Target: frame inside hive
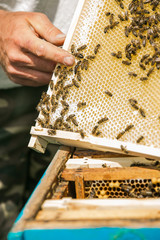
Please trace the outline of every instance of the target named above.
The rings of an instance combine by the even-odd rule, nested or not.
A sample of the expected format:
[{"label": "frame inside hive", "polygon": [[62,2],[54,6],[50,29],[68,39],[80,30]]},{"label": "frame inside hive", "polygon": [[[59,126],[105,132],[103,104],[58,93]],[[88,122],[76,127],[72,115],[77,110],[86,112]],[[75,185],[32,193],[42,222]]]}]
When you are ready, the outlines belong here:
[{"label": "frame inside hive", "polygon": [[[75,113],[79,124],[78,128],[72,124],[73,132],[57,130],[56,135],[52,136],[48,134],[48,129],[39,127],[37,123],[31,130],[32,137],[29,146],[43,152],[48,142],[81,147],[95,149],[104,151],[109,150],[111,151],[122,152],[121,145],[126,146],[127,150],[130,154],[155,157],[160,158],[160,145],[159,122],[158,115],[160,111],[160,102],[159,95],[160,88],[158,80],[158,70],[154,72],[151,80],[147,82],[143,82],[138,79],[128,77],[128,72],[136,70],[141,78],[144,71],[138,68],[137,63],[147,51],[151,51],[150,46],[148,46],[140,53],[133,57],[133,66],[124,66],[121,62],[110,55],[112,51],[117,51],[123,48],[131,40],[133,36],[127,38],[122,38],[123,30],[125,25],[122,21],[121,27],[116,29],[107,36],[102,32],[108,21],[105,15],[106,10],[116,13],[120,10],[119,6],[111,1],[99,0],[89,1],[91,0],[79,1],[76,12],[63,48],[70,51],[71,43],[76,43],[76,47],[82,46],[83,44],[87,44],[87,50],[84,50],[84,54],[91,55],[96,45],[100,43],[101,47],[95,59],[91,62],[88,70],[82,72],[82,80],[78,89],[75,87],[71,89],[67,100],[71,107],[69,114]],[[108,116],[109,120],[106,124],[101,125],[100,130],[102,133],[100,137],[96,137],[90,134],[92,130],[100,118]],[[138,111],[132,109],[128,102],[129,98],[136,98],[139,104],[145,108],[147,116],[143,118]],[[132,129],[119,140],[116,140],[116,136],[130,124],[134,124],[134,128]],[[55,114],[50,114],[51,125],[60,116],[61,106]],[[115,93],[115,98],[110,99],[103,95],[104,90],[109,90]],[[88,106],[77,111],[77,104],[80,100],[86,102]],[[83,140],[77,131],[80,131],[82,128],[86,134]],[[140,145],[136,141],[141,135],[145,136]],[[53,76],[54,85],[58,81],[57,77]],[[52,91],[49,87],[48,94],[52,95]],[[118,44],[119,38],[123,46]],[[124,2],[126,5],[129,1],[125,0]],[[55,89],[52,90],[55,94]],[[39,136],[40,138],[34,137]]]}]

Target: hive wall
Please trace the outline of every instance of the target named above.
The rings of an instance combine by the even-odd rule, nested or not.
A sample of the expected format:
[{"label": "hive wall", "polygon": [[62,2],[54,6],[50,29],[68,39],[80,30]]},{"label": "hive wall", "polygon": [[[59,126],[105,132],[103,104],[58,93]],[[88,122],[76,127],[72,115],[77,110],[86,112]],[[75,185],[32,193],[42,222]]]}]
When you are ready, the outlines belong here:
[{"label": "hive wall", "polygon": [[[50,127],[55,125],[56,119],[62,117],[64,123],[70,114],[75,114],[75,118],[79,126],[76,126],[72,121],[68,122],[71,129],[67,129],[62,123],[56,129],[78,132],[82,129],[87,137],[91,135],[94,128],[100,119],[105,117],[109,120],[99,125],[98,129],[99,133],[98,138],[103,137],[115,140],[119,133],[125,130],[128,125],[134,125],[134,127],[123,135],[120,140],[127,142],[135,143],[140,136],[144,136],[144,138],[139,144],[160,148],[160,122],[159,118],[160,112],[160,71],[154,65],[154,70],[145,82],[139,79],[145,77],[148,71],[151,67],[151,64],[145,66],[147,70],[144,70],[138,65],[143,55],[148,54],[153,55],[155,51],[153,46],[148,41],[145,47],[142,46],[142,40],[140,39],[141,45],[141,49],[137,50],[136,55],[132,56],[131,64],[129,66],[122,64],[122,60],[126,60],[125,53],[125,46],[130,43],[132,39],[139,39],[131,33],[126,37],[124,31],[124,27],[129,25],[133,17],[129,15],[129,21],[120,21],[117,15],[125,12],[130,1],[126,0],[123,1],[125,8],[123,11],[117,2],[112,0],[86,0],[73,35],[70,42],[69,51],[71,51],[71,45],[75,44],[76,49],[86,43],[87,48],[81,51],[85,58],[89,55],[94,55],[95,45],[100,44],[100,48],[94,60],[89,60],[89,66],[87,70],[79,70],[81,74],[81,81],[78,81],[74,73],[68,73],[69,68],[62,67],[63,73],[67,71],[67,78],[63,81],[62,88],[62,93],[56,98],[59,88],[49,89],[48,93],[53,96],[58,104],[56,110],[52,110],[51,105],[49,112],[49,121],[44,127]],[[61,112],[64,107],[61,102],[64,95],[64,90],[67,85],[73,83],[72,78],[76,79],[79,87],[73,86],[67,89],[70,91],[65,100],[70,105],[63,117]],[[109,23],[109,18],[104,13],[109,12],[114,13],[114,20],[121,22],[114,29],[110,30],[105,35],[104,29]],[[138,103],[137,106],[144,110],[146,117],[142,117],[139,110],[134,109],[129,103],[128,99],[136,99]],[[111,52],[117,52],[122,50],[122,59],[111,56]],[[79,102],[85,102],[86,106],[80,108],[76,107]],[[150,10],[151,14],[154,14],[151,9],[150,4],[146,4],[144,8]],[[134,71],[138,77],[132,77],[127,74]],[[55,84],[61,79],[58,77],[52,76]],[[105,90],[110,92],[114,95],[111,97],[105,94]],[[154,42],[160,42],[158,37]],[[82,59],[76,58],[76,63]],[[156,12],[160,11],[159,5]],[[43,114],[40,114],[43,120]],[[157,26],[160,26],[159,21]]]}]

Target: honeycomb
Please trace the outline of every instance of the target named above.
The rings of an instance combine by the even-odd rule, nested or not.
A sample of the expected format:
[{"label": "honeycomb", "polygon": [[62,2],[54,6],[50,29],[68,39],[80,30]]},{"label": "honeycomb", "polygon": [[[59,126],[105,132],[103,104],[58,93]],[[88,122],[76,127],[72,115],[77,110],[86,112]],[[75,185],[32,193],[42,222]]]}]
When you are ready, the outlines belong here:
[{"label": "honeycomb", "polygon": [[[160,148],[160,136],[159,132],[160,128],[160,79],[159,75],[160,71],[157,64],[147,80],[142,81],[140,78],[146,77],[147,73],[152,66],[151,64],[145,65],[146,70],[143,70],[139,65],[143,55],[150,54],[151,57],[155,52],[155,48],[150,44],[148,39],[145,47],[142,46],[142,40],[131,33],[126,38],[124,28],[130,24],[133,16],[129,13],[128,21],[120,21],[118,14],[124,15],[131,1],[123,0],[124,9],[121,8],[118,1],[108,0],[86,0],[85,2],[73,35],[70,40],[69,51],[71,51],[71,46],[75,45],[76,49],[86,44],[86,48],[80,51],[85,58],[89,55],[94,55],[95,46],[100,43],[100,47],[94,59],[88,60],[89,65],[87,70],[80,70],[81,77],[81,81],[76,80],[79,86],[71,85],[68,89],[69,93],[66,96],[65,100],[69,106],[66,111],[62,121],[66,122],[67,117],[71,114],[75,114],[76,124],[70,121],[70,128],[65,128],[61,123],[57,129],[66,130],[77,132],[83,129],[84,134],[88,136],[92,135],[94,128],[99,120],[103,118],[109,119],[98,126],[97,137],[103,137],[111,139],[116,139],[119,133],[124,131],[128,125],[134,125],[134,127],[121,136],[120,140],[137,144],[137,139],[142,136],[144,137],[139,144]],[[61,117],[61,112],[64,107],[64,101],[62,105],[62,98],[64,90],[68,85],[73,83],[72,79],[75,78],[74,70],[72,73],[72,68],[61,66],[64,72],[70,69],[70,73],[65,80],[62,88],[57,97],[58,105],[56,109],[49,112],[49,121],[48,126],[54,126],[56,119]],[[127,60],[125,56],[125,47],[133,40],[140,40],[141,49],[138,49],[136,54],[132,56],[131,65],[126,65],[121,62]],[[115,21],[119,21],[119,24],[105,34],[104,29],[109,23],[110,16],[106,16],[106,12],[113,13]],[[136,99],[138,108],[144,109],[145,117],[139,111],[130,105],[128,99]],[[160,8],[158,4],[156,11],[152,11],[151,4],[145,4],[145,9],[149,10],[152,15],[156,12],[160,12]],[[48,89],[48,95],[57,96],[58,91],[55,87]],[[118,58],[111,55],[111,53],[116,53],[122,51],[122,58]],[[52,76],[55,86],[60,79],[60,76]],[[85,106],[78,108],[77,104],[82,102],[87,104]],[[129,76],[129,72],[137,73],[137,77]],[[121,191],[117,191],[118,196],[127,194]],[[108,190],[109,182],[102,182]],[[155,39],[155,43],[159,45],[159,37]],[[111,93],[112,96],[105,94],[105,91]],[[76,58],[76,65],[78,61],[84,59]],[[114,190],[107,195],[111,197]],[[159,21],[156,26],[160,26]],[[133,2],[139,2],[138,0]]]},{"label": "honeycomb", "polygon": [[160,183],[156,182],[155,181],[154,185],[151,179],[131,179],[127,180],[106,180],[86,181],[85,184],[85,198],[102,198],[100,199],[107,198],[134,198],[159,197],[160,195]]}]

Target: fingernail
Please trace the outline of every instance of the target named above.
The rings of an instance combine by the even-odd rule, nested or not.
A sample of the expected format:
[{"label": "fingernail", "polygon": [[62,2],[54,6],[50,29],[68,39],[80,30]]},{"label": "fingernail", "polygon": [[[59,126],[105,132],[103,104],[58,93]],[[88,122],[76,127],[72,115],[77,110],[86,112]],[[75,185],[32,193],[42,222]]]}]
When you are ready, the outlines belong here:
[{"label": "fingernail", "polygon": [[75,61],[74,57],[70,56],[72,57],[65,57],[64,60],[64,64],[67,65],[73,65]]},{"label": "fingernail", "polygon": [[63,34],[60,34],[56,35],[56,39],[63,39],[67,36],[66,35],[62,33]]}]

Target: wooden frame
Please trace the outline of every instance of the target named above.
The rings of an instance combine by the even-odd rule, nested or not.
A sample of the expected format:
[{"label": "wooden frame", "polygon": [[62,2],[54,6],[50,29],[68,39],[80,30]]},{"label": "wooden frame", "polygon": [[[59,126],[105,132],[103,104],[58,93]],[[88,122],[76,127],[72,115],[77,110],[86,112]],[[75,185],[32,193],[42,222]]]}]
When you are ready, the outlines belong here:
[{"label": "wooden frame", "polygon": [[[110,228],[110,227],[133,228],[144,228],[160,227],[160,217],[159,213],[160,209],[160,204],[159,199],[76,199],[66,198],[55,200],[51,199],[46,201],[46,196],[57,180],[61,171],[63,176],[67,177],[68,171],[74,174],[72,180],[77,180],[77,184],[81,184],[76,188],[80,198],[82,194],[79,190],[79,187],[83,182],[87,175],[88,174],[81,174],[93,169],[73,170],[64,169],[65,164],[73,152],[74,151],[70,148],[62,146],[58,151],[40,182],[35,190],[26,206],[20,215],[21,217],[15,224],[10,235],[19,234],[30,230],[39,229],[48,231],[48,229],[55,231],[56,229],[63,230],[64,228],[74,229],[105,227]],[[117,175],[118,171],[120,171],[119,178],[127,179],[129,174],[133,177],[138,175],[138,172],[144,172],[141,176],[146,177],[150,174],[155,177],[159,177],[160,175],[158,171],[145,169],[138,170],[137,168],[133,169],[129,172],[129,168],[125,169],[119,169],[109,169],[110,174],[107,178],[114,179]],[[99,172],[106,169],[96,169],[96,175],[99,174],[98,178],[103,175]],[[67,185],[67,181],[62,187],[64,191]],[[22,234],[22,238],[17,239],[27,239]],[[92,178],[92,175],[86,179]],[[127,176],[124,175],[126,171]],[[61,197],[60,194],[57,198]]]},{"label": "wooden frame", "polygon": [[[78,147],[97,150],[102,151],[110,151],[114,152],[123,153],[121,149],[121,145],[126,145],[126,142],[121,141],[102,138],[99,138],[91,136],[86,137],[82,139],[79,133],[70,132],[57,130],[57,131],[56,135],[52,136],[48,135],[48,129],[40,128],[36,127],[32,127],[31,130],[32,137],[31,138],[28,146],[33,149],[40,152],[44,152],[44,150],[47,146],[47,144],[45,143],[60,144],[70,146]],[[131,143],[127,143],[127,151],[128,151],[130,155],[139,156],[145,156],[156,159],[160,159],[160,150],[156,148],[146,147],[148,146],[139,145]],[[42,139],[44,141],[44,145],[42,141]],[[42,143],[40,147],[40,142]],[[35,143],[38,141],[38,144]]]}]

